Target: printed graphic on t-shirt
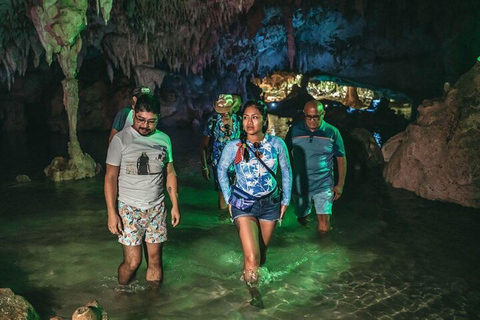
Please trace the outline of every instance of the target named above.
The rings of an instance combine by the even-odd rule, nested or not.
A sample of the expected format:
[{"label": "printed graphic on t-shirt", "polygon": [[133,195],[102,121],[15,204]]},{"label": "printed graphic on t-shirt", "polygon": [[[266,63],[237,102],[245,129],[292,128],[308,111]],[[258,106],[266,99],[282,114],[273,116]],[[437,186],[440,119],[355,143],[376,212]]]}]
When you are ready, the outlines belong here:
[{"label": "printed graphic on t-shirt", "polygon": [[131,175],[153,175],[160,174],[164,167],[166,159],[166,147],[157,145],[147,151],[145,151],[138,154],[124,155],[126,167],[126,174]]}]

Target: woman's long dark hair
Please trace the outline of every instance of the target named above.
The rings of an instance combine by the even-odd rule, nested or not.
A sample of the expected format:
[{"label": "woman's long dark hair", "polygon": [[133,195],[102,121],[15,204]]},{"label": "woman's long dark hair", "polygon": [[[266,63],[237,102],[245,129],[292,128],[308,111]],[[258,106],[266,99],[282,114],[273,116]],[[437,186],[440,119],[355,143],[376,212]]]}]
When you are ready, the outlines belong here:
[{"label": "woman's long dark hair", "polygon": [[[255,99],[247,101],[242,109],[242,111],[241,116],[243,120],[243,115],[245,111],[248,107],[253,106],[262,114],[262,116],[264,123],[262,127],[262,133],[266,133],[268,126],[268,120],[267,107],[265,103],[261,100],[258,100]],[[242,145],[246,145],[247,135],[246,131],[245,130],[242,124],[242,129],[241,131],[240,138]],[[245,148],[243,155],[243,159],[247,162],[250,160],[250,155],[247,148],[246,150]]]}]

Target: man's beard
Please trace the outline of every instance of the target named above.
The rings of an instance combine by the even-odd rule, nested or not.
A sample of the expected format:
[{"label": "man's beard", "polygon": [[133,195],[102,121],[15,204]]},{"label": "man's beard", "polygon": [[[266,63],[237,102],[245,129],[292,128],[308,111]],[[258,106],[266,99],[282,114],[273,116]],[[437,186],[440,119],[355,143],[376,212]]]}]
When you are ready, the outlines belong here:
[{"label": "man's beard", "polygon": [[154,131],[148,128],[144,128],[140,127],[138,131],[142,136],[147,136],[149,135]]}]

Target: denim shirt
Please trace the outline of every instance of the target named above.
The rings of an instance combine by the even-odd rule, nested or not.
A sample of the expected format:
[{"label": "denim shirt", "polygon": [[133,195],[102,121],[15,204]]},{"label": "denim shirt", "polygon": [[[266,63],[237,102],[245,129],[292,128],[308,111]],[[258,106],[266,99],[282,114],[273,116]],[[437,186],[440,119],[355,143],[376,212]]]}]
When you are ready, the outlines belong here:
[{"label": "denim shirt", "polygon": [[[248,148],[244,152],[249,152],[250,156],[249,163],[243,159],[238,164],[234,165],[237,178],[236,187],[249,194],[255,197],[262,197],[272,192],[277,186],[276,180]],[[275,174],[279,165],[282,173],[282,186],[283,190],[282,205],[288,205],[290,201],[292,182],[292,173],[288,154],[286,146],[284,142],[281,138],[266,134],[258,150],[262,156],[262,160]],[[231,192],[227,172],[228,168],[233,163],[241,141],[237,139],[228,143],[223,151],[218,167],[218,177],[222,192],[226,200],[230,199]],[[249,141],[246,142],[253,151],[257,151]]]}]

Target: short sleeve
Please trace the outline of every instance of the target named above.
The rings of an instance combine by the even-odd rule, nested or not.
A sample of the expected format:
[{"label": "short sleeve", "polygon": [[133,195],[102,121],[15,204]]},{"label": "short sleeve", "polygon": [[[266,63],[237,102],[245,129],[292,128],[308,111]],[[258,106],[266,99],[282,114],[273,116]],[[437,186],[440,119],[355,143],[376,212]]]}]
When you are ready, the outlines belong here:
[{"label": "short sleeve", "polygon": [[335,139],[333,145],[333,152],[335,157],[345,157],[345,150],[344,146],[343,139],[340,133],[337,128],[337,130],[335,130]]},{"label": "short sleeve", "polygon": [[114,136],[108,147],[106,163],[110,165],[116,166],[120,166],[122,158],[122,144],[121,140],[118,136]]},{"label": "short sleeve", "polygon": [[112,129],[114,129],[118,132],[122,130],[124,128],[127,117],[131,110],[130,108],[124,108],[118,112],[114,120],[112,127]]},{"label": "short sleeve", "polygon": [[173,162],[173,154],[171,141],[170,137],[167,136],[167,157],[166,162],[168,163]]}]

